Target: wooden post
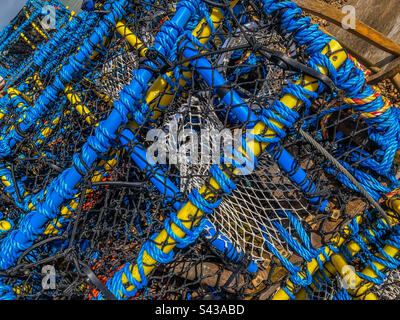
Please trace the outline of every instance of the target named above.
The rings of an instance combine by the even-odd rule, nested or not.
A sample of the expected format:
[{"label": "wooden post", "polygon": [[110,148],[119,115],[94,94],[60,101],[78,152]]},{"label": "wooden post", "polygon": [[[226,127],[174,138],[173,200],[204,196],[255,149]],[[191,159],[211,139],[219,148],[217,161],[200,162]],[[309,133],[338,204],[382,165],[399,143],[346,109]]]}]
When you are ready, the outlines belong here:
[{"label": "wooden post", "polygon": [[333,24],[327,26],[327,31],[335,36],[343,46],[376,74],[370,77],[370,83],[374,84],[390,77],[396,86],[400,91],[400,53],[400,27],[399,0],[347,0],[346,5],[351,5],[355,7],[356,21],[355,29],[343,29],[342,22],[347,13],[342,11],[319,0],[294,0],[304,11],[323,18]]}]

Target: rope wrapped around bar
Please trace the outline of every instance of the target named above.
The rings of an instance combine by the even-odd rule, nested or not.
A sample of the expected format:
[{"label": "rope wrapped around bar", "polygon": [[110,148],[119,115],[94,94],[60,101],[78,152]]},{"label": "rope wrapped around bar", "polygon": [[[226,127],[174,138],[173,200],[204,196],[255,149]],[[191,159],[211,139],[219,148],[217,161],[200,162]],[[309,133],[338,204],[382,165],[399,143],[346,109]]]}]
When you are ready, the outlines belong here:
[{"label": "rope wrapped around bar", "polygon": [[[57,3],[66,19],[19,62],[13,61],[5,78],[7,95],[0,99],[0,283],[0,298],[11,299],[371,299],[398,295],[379,292],[377,288],[392,279],[398,266],[400,208],[397,152],[400,148],[400,111],[365,82],[366,70],[333,39],[325,34],[291,1],[255,0],[218,1],[186,0],[176,1],[166,0],[135,2],[124,0],[103,0],[78,14],[73,14]],[[0,35],[5,63],[9,63],[11,47],[15,46],[15,35],[8,26]],[[55,273],[55,287],[42,288],[42,269],[51,266]],[[353,267],[356,287],[343,287],[344,265]],[[32,23],[33,13],[29,17],[20,14],[11,24],[24,31]],[[25,6],[39,12],[38,1],[31,1]]]}]

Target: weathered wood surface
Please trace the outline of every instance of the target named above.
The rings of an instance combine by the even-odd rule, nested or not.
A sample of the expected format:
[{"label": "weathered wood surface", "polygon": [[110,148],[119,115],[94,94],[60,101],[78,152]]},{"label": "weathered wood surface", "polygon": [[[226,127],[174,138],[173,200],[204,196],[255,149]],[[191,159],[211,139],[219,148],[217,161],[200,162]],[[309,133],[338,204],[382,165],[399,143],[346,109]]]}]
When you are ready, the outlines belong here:
[{"label": "weathered wood surface", "polygon": [[61,1],[64,5],[69,7],[69,9],[77,13],[81,11],[81,7],[83,0],[61,0]]},{"label": "weathered wood surface", "polygon": [[[362,21],[358,19],[356,21],[355,29],[349,29],[343,35],[343,28],[340,33],[336,28],[334,34],[340,40],[344,39],[343,44],[352,47],[353,42],[345,43],[350,33],[379,48],[396,56],[400,56],[400,45],[393,41],[384,34],[378,31]],[[296,3],[305,11],[321,17],[335,25],[341,26],[342,22],[346,15],[336,8],[318,0],[295,0]],[[331,32],[332,27],[329,27],[327,31]]]},{"label": "weathered wood surface", "polygon": [[400,91],[400,62],[399,58],[400,40],[400,0],[347,0],[346,4],[355,6],[356,15],[356,29],[342,29],[341,23],[346,15],[342,11],[319,0],[294,0],[304,11],[325,19],[331,23],[324,31],[335,36],[343,46],[376,74],[371,76],[369,83],[374,84],[390,77],[396,86]]},{"label": "weathered wood surface", "polygon": [[386,65],[383,68],[375,74],[369,77],[368,82],[371,84],[376,84],[383,80],[387,79],[388,78],[396,78],[393,80],[399,83],[398,79],[400,71],[400,56]]},{"label": "weathered wood surface", "polygon": [[[348,0],[346,4],[353,5],[356,9],[356,18],[385,35],[390,39],[398,44],[400,43],[400,0]],[[379,67],[381,67],[395,57],[391,54],[372,46],[367,42],[351,34],[342,28],[333,25],[329,25],[326,29],[336,36],[346,45],[356,49],[362,54],[364,58]]]}]

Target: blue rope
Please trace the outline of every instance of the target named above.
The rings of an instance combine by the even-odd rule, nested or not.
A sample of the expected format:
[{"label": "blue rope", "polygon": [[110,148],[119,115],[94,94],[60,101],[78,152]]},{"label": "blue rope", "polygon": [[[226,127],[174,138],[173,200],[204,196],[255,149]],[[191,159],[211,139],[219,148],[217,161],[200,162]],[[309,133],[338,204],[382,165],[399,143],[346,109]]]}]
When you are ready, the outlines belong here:
[{"label": "blue rope", "polygon": [[[6,269],[14,263],[21,251],[29,247],[42,231],[46,222],[56,217],[58,213],[58,206],[65,201],[72,198],[74,194],[74,187],[82,177],[81,173],[85,174],[97,158],[97,154],[105,152],[113,144],[116,137],[115,131],[120,125],[128,121],[127,114],[131,113],[138,123],[143,123],[138,114],[146,107],[139,103],[142,98],[142,94],[147,88],[148,82],[153,76],[149,71],[143,69],[134,72],[134,78],[130,85],[124,87],[120,100],[114,103],[114,110],[107,119],[99,123],[94,136],[90,136],[82,148],[81,155],[75,155],[73,159],[74,167],[68,168],[57,178],[52,181],[47,189],[46,198],[44,202],[38,204],[35,211],[29,213],[21,224],[2,241],[0,251],[0,267]],[[87,60],[97,43],[100,43],[109,30],[125,13],[124,8],[126,0],[116,0],[113,4],[110,11],[98,24],[90,38],[85,40],[78,53],[69,59],[69,64],[64,67],[51,86],[47,87],[44,93],[37,101],[36,106],[42,107],[53,103],[52,99],[63,89],[65,83],[70,81],[75,73],[83,67],[83,61]],[[171,30],[166,29],[165,23],[156,37],[156,43],[161,43],[163,38],[167,44],[171,39],[172,35]],[[40,110],[33,109],[25,115],[29,123],[40,116],[44,109]],[[168,55],[170,47],[161,47],[162,54]],[[172,31],[177,39],[179,26],[175,25]],[[190,7],[198,2],[189,1],[183,6]],[[12,137],[10,145],[14,145],[18,138]],[[28,129],[28,123],[25,127],[21,126],[21,130]],[[103,20],[108,21],[107,25]]]},{"label": "blue rope", "polygon": [[333,300],[352,300],[351,296],[349,294],[346,290],[342,289],[343,290],[338,291],[336,295],[333,298]]},{"label": "blue rope", "polygon": [[[333,39],[321,31],[317,25],[312,25],[310,18],[306,17],[299,18],[302,13],[301,9],[294,3],[290,1],[261,0],[264,12],[269,16],[277,12],[281,13],[281,20],[282,28],[289,33],[292,33],[297,44],[306,46],[306,52],[311,56],[307,64],[314,69],[319,71],[318,66],[323,66],[328,70],[330,78],[333,80],[338,89],[344,90],[347,97],[353,99],[362,99],[373,95],[373,89],[365,83],[364,73],[356,67],[352,61],[348,58],[337,71],[329,60],[327,56],[321,54],[322,49]],[[400,147],[400,110],[393,107],[381,115],[371,118],[364,119],[369,128],[369,135],[370,139],[378,144],[383,152],[383,156],[380,160],[368,159],[368,166],[379,174],[384,175],[390,174],[394,157],[396,152]],[[372,102],[361,105],[352,105],[354,112],[370,113],[381,109],[384,105],[383,97],[379,97]],[[392,185],[396,181],[391,175],[392,189],[399,183]],[[323,84],[319,81],[319,91],[324,88]],[[377,198],[377,192],[371,192]],[[346,108],[349,106],[342,106]]]}]

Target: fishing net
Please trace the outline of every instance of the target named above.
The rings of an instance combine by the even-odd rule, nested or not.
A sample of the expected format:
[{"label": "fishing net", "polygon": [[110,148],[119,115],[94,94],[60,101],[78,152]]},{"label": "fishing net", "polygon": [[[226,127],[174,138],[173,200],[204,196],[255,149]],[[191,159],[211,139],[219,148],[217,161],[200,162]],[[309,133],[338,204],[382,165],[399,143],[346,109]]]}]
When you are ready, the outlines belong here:
[{"label": "fishing net", "polygon": [[0,175],[2,184],[0,262],[3,299],[269,299],[307,298],[312,299],[397,298],[394,272],[385,281],[387,270],[396,270],[398,249],[398,188],[399,111],[365,82],[368,72],[333,39],[318,30],[291,1],[266,1],[143,1],[97,1],[94,9],[74,15],[37,52],[31,66],[13,79],[7,79],[7,94],[1,101]]},{"label": "fishing net", "polygon": [[43,49],[43,45],[61,29],[62,29],[70,17],[71,13],[58,0],[54,0],[46,2],[35,0],[29,0],[12,21],[1,31],[0,60],[0,76],[9,82],[18,81],[19,78],[24,76],[26,71],[30,68],[36,56],[36,52]]}]

